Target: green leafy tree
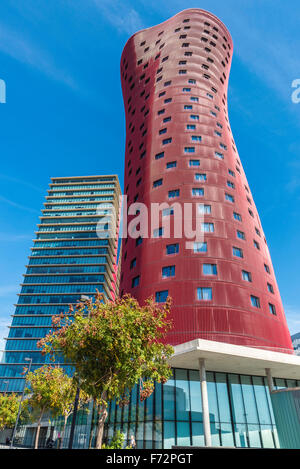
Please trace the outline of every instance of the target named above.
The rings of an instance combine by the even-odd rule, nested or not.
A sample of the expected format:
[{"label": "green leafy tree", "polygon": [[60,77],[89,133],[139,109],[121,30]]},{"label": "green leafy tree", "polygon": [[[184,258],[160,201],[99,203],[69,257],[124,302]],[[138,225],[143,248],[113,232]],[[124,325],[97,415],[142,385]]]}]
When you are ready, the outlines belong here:
[{"label": "green leafy tree", "polygon": [[32,409],[33,413],[38,416],[37,429],[35,437],[35,449],[39,448],[38,447],[39,436],[42,419],[46,412],[49,412],[52,417],[64,414],[65,423],[73,408],[76,390],[72,378],[69,378],[64,372],[62,368],[58,366],[45,365],[42,367],[37,369],[33,372],[27,373],[26,380],[27,387],[24,391],[29,395],[24,402],[28,409]]},{"label": "green leafy tree", "polygon": [[101,449],[104,425],[107,415],[107,402],[114,399],[121,405],[129,404],[129,393],[135,384],[140,383],[140,399],[145,400],[153,391],[155,381],[165,383],[171,375],[171,370],[167,360],[173,354],[173,347],[162,343],[167,331],[171,328],[171,321],[167,319],[170,309],[171,300],[169,298],[164,305],[158,305],[151,298],[146,301],[144,306],[140,306],[136,300],[128,295],[110,302],[103,303],[103,296],[97,292],[95,301],[89,300],[78,304],[75,309],[71,306],[68,314],[55,316],[53,326],[57,328],[40,341],[38,346],[42,348],[42,353],[50,353],[52,357],[56,354],[63,353],[64,357],[74,365],[76,370],[74,378],[85,393],[97,402],[99,414],[96,441],[96,448]]},{"label": "green leafy tree", "polygon": [[[77,386],[73,379],[67,376],[63,381],[58,391],[58,403],[57,412],[64,417],[64,423],[63,430],[61,436],[61,441],[63,442],[66,427],[69,416],[73,413],[75,397],[76,397]],[[89,400],[88,396],[80,389],[78,404],[78,408],[83,408],[84,406]]]},{"label": "green leafy tree", "polygon": [[13,393],[11,394],[0,394],[0,430],[2,430],[6,427],[10,428],[13,427],[16,421],[20,402],[20,399],[17,394]]},{"label": "green leafy tree", "polygon": [[124,444],[125,436],[123,433],[118,430],[117,430],[110,442],[110,443],[106,445],[104,444],[102,445],[102,449],[123,449]]}]

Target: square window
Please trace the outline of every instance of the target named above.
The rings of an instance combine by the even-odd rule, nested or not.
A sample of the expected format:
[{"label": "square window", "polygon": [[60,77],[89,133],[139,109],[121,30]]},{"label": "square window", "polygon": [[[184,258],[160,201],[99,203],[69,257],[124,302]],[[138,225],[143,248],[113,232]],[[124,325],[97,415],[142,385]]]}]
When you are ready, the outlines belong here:
[{"label": "square window", "polygon": [[200,165],[200,160],[189,160],[189,166],[192,167],[196,167],[194,166],[199,167]]},{"label": "square window", "polygon": [[168,162],[166,165],[167,170],[168,169],[173,168],[177,166],[177,162],[175,161],[171,162]]},{"label": "square window", "polygon": [[242,278],[243,280],[248,282],[252,282],[252,278],[251,273],[244,270],[242,270]]},{"label": "square window", "polygon": [[233,216],[235,220],[242,221],[242,218],[240,214],[236,212],[233,212]]},{"label": "square window", "polygon": [[174,198],[179,196],[180,194],[180,190],[178,189],[174,190],[172,190],[168,192],[168,197],[170,198]]},{"label": "square window", "polygon": [[240,258],[243,258],[243,253],[242,249],[235,247],[231,248],[233,249],[233,255]]},{"label": "square window", "polygon": [[193,248],[194,252],[194,253],[198,253],[207,252],[207,243],[205,242],[194,242]]},{"label": "square window", "polygon": [[171,208],[167,208],[162,210],[162,215],[163,217],[166,216],[174,215],[174,209],[172,206]]},{"label": "square window", "polygon": [[156,160],[160,159],[164,157],[164,152],[162,152],[157,154],[156,153],[155,158]]},{"label": "square window", "polygon": [[273,285],[272,285],[269,283],[267,283],[267,287],[269,292],[273,294],[274,294],[274,290]]},{"label": "square window", "polygon": [[274,305],[270,303],[269,304],[269,310],[272,315],[276,315],[276,309]]},{"label": "square window", "polygon": [[175,267],[174,265],[172,266],[167,266],[162,268],[162,278],[167,278],[176,276],[175,275]]},{"label": "square window", "polygon": [[245,240],[245,233],[241,231],[237,230],[237,236],[240,240],[241,239]]},{"label": "square window", "polygon": [[207,177],[205,173],[196,173],[195,175],[195,179],[196,181],[200,181],[205,182],[207,179]]},{"label": "square window", "polygon": [[258,242],[254,240],[253,239],[254,247],[259,250],[260,250],[260,247]]},{"label": "square window", "polygon": [[166,254],[168,255],[173,254],[177,254],[179,251],[179,244],[177,243],[175,244],[171,244],[166,246]]},{"label": "square window", "polygon": [[153,230],[153,237],[155,238],[162,237],[164,232],[164,228],[163,227],[159,227],[159,228]]},{"label": "square window", "polygon": [[161,186],[163,182],[163,181],[162,177],[161,179],[159,179],[153,182],[153,188],[155,188]]},{"label": "square window", "polygon": [[172,142],[172,138],[170,137],[171,138],[164,139],[162,142],[163,146],[164,145],[168,144]]},{"label": "square window", "polygon": [[132,279],[132,287],[137,287],[139,284],[140,276],[138,276]]},{"label": "square window", "polygon": [[203,204],[198,204],[198,213],[203,214],[210,214],[211,212],[211,205]]},{"label": "square window", "polygon": [[193,135],[192,137],[192,141],[199,142],[201,142],[202,138],[203,137],[199,136]]},{"label": "square window", "polygon": [[142,237],[138,237],[136,240],[136,246],[138,246],[142,244],[143,237],[142,239]]},{"label": "square window", "polygon": [[202,223],[201,228],[202,232],[214,232],[214,224],[212,223]]},{"label": "square window", "polygon": [[260,301],[258,297],[251,295],[251,304],[253,307],[260,308]]},{"label": "square window", "polygon": [[185,153],[195,153],[195,147],[185,147],[184,150]]},{"label": "square window", "polygon": [[203,274],[206,275],[217,275],[217,265],[215,264],[203,264]]},{"label": "square window", "polygon": [[198,300],[202,300],[207,301],[212,300],[212,288],[208,287],[200,287],[198,288],[197,289],[197,296]]},{"label": "square window", "polygon": [[155,300],[157,303],[161,303],[166,302],[168,295],[168,290],[162,290],[164,291],[159,291],[155,293]]},{"label": "square window", "polygon": [[234,197],[231,195],[227,193],[225,193],[225,200],[230,201],[228,202],[234,203]]},{"label": "square window", "polygon": [[199,196],[204,196],[204,189],[202,188],[192,188],[192,196],[201,197]]}]

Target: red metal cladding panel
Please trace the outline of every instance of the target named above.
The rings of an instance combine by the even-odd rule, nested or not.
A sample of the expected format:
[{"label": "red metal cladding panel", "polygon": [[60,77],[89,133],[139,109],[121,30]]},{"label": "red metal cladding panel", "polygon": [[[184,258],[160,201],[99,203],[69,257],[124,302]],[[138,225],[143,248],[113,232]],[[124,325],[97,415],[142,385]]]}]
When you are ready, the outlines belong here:
[{"label": "red metal cladding panel", "polygon": [[[172,229],[169,237],[143,238],[141,245],[133,237],[123,238],[122,255],[121,294],[129,292],[142,303],[149,296],[167,290],[173,302],[172,311],[174,326],[167,339],[173,345],[197,338],[201,338],[292,353],[292,345],[269,252],[259,217],[234,141],[227,114],[227,89],[233,49],[231,36],[219,19],[207,12],[197,9],[188,9],[159,25],[139,32],[127,41],[121,59],[121,76],[126,119],[125,190],[129,206],[134,202],[143,202],[149,209],[151,203],[203,203],[210,206],[210,212],[205,215],[204,222],[213,224],[213,231],[204,233],[207,252],[195,252],[186,246],[187,239],[175,237]],[[212,300],[198,299],[197,290],[201,288],[211,288]],[[175,266],[175,275],[163,279],[162,270],[166,266]],[[202,264],[216,265],[216,274],[206,275]],[[178,252],[168,255],[165,247],[170,244],[178,244]],[[177,197],[169,199],[169,191],[179,190]],[[192,196],[194,188],[203,190],[203,195]],[[242,258],[234,255],[233,248],[239,248]],[[251,296],[257,298],[257,306],[252,305]],[[151,237],[150,212],[147,218]],[[173,219],[175,214],[163,218]]]}]

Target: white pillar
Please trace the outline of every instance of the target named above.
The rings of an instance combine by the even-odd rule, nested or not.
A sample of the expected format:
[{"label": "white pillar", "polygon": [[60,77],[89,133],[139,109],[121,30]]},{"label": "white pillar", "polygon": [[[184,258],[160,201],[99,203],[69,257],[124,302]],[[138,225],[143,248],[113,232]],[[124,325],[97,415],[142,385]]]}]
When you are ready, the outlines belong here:
[{"label": "white pillar", "polygon": [[268,384],[269,390],[271,394],[274,390],[273,380],[270,368],[266,368],[266,373]]},{"label": "white pillar", "polygon": [[201,390],[202,406],[203,420],[204,432],[205,446],[210,448],[211,444],[211,434],[210,427],[209,410],[208,399],[207,386],[206,375],[205,364],[205,360],[199,358],[199,368],[200,376]]}]

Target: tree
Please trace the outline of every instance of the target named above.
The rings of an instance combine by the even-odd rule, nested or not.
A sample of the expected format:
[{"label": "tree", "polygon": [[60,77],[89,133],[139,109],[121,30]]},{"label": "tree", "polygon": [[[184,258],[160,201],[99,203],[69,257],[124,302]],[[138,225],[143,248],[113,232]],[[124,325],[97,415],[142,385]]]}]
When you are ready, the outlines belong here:
[{"label": "tree", "polygon": [[69,414],[71,405],[69,400],[73,399],[72,404],[74,401],[75,394],[74,389],[74,384],[71,379],[65,374],[62,368],[58,366],[45,365],[42,367],[37,369],[33,372],[28,373],[26,377],[26,383],[28,387],[24,391],[28,393],[28,397],[25,402],[26,406],[38,414],[38,418],[37,429],[35,437],[35,449],[37,449],[38,445],[41,422],[46,411],[49,411],[52,416],[64,415]]},{"label": "tree", "polygon": [[107,409],[108,401],[114,400],[121,405],[129,404],[129,393],[135,384],[140,383],[140,399],[145,400],[153,391],[155,382],[166,382],[172,373],[167,361],[173,352],[173,348],[160,342],[165,338],[166,333],[171,327],[171,321],[167,319],[170,309],[171,301],[169,297],[163,306],[156,304],[152,298],[146,300],[145,305],[141,307],[136,300],[128,295],[109,302],[104,303],[102,295],[98,291],[94,302],[90,299],[77,305],[75,309],[71,306],[68,313],[55,316],[53,324],[55,329],[38,343],[43,353],[50,353],[53,358],[56,354],[63,353],[64,357],[76,367],[74,377],[81,389],[98,403],[99,414],[96,441],[96,448],[101,449],[104,425],[107,415]]},{"label": "tree", "polygon": [[0,394],[0,430],[2,430],[6,427],[10,428],[15,424],[17,417],[20,401],[20,399],[16,393],[8,394],[4,394]]},{"label": "tree", "polygon": [[[62,381],[58,391],[57,400],[58,398],[57,412],[64,417],[64,423],[63,430],[61,436],[61,440],[63,443],[67,422],[69,417],[73,412],[74,408],[74,404],[77,388],[77,386],[73,379],[67,376]],[[85,406],[83,405],[89,401],[88,397],[81,389],[80,391],[78,404],[78,408]]]},{"label": "tree", "polygon": [[123,433],[118,430],[117,430],[115,434],[113,436],[110,443],[106,445],[104,444],[102,445],[102,449],[123,449],[124,444],[125,436]]}]

